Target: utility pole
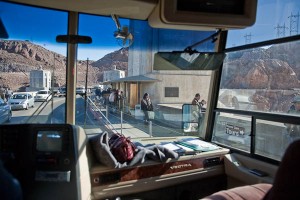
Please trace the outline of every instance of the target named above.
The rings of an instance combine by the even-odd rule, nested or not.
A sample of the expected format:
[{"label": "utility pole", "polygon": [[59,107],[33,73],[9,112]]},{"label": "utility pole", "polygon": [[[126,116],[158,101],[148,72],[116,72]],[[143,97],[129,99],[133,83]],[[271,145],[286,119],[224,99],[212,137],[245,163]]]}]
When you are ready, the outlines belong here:
[{"label": "utility pole", "polygon": [[276,36],[278,38],[285,37],[285,30],[288,29],[285,25],[285,22],[283,26],[280,26],[279,24],[274,28],[277,29]]},{"label": "utility pole", "polygon": [[299,11],[297,15],[293,15],[291,12],[291,14],[288,18],[290,19],[290,36],[295,35],[299,34],[298,33],[299,23]]},{"label": "utility pole", "polygon": [[251,39],[252,35],[251,33],[249,34],[244,35],[245,40],[245,44],[250,44],[251,43]]}]

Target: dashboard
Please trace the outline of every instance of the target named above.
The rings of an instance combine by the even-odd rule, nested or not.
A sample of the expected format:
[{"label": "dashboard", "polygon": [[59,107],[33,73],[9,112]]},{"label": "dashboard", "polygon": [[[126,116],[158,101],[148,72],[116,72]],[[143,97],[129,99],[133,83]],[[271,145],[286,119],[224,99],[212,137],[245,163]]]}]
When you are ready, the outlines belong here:
[{"label": "dashboard", "polygon": [[[78,184],[79,180],[78,174],[82,169],[78,166],[83,159],[83,164],[87,167],[86,155],[81,158],[79,150],[85,149],[86,140],[84,130],[80,127],[64,124],[21,124],[19,125],[1,125],[0,132],[0,155],[5,168],[20,182],[23,193],[25,199],[81,199],[81,185]],[[89,184],[89,177],[87,172],[86,182]],[[74,191],[62,193],[62,189],[66,191]],[[52,197],[47,197],[49,193]]]},{"label": "dashboard", "polygon": [[[122,197],[128,195],[132,195],[139,194],[141,197],[145,192],[158,190],[164,188],[172,187],[181,184],[187,183],[193,181],[200,181],[200,184],[206,184],[207,180],[203,181],[203,180],[224,175],[224,156],[229,153],[229,150],[225,148],[219,148],[215,150],[189,155],[183,155],[176,159],[169,159],[165,162],[159,162],[148,159],[143,163],[134,166],[116,169],[108,167],[96,161],[92,162],[90,170],[90,174],[93,199],[113,199],[119,196]],[[142,145],[146,146],[150,144],[158,144],[168,142],[170,142],[170,139],[177,140],[181,139],[184,137],[165,138],[143,138],[137,139],[136,137],[133,141]],[[171,194],[168,198],[172,199]],[[159,192],[160,195],[165,192]],[[219,181],[218,180],[214,182],[214,184]]]}]

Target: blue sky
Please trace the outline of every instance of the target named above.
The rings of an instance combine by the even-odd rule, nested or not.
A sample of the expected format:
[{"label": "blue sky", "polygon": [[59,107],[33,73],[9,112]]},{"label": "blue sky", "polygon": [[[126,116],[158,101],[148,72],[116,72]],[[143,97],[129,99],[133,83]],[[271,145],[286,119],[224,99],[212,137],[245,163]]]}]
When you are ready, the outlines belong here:
[{"label": "blue sky", "polygon": [[[259,5],[258,7],[256,21],[254,25],[248,28],[239,30],[229,31],[228,38],[227,47],[242,45],[246,44],[246,38],[251,40],[251,43],[253,43],[277,38],[277,31],[279,30],[283,31],[284,24],[285,26],[285,36],[290,36],[290,18],[288,18],[291,14],[295,15],[300,12],[300,0],[258,0]],[[274,28],[278,26],[278,25],[283,28]],[[300,25],[299,27],[298,34],[300,33]],[[300,24],[300,17],[299,22]]]},{"label": "blue sky", "polygon": [[[20,9],[25,7],[21,5],[14,5],[0,1],[0,17],[5,25],[10,37],[9,39],[27,40],[40,45],[48,49],[64,55],[66,54],[66,44],[59,44],[55,42],[56,35],[67,34],[67,12],[27,7],[26,14],[23,9]],[[285,36],[289,36],[290,30],[290,19],[288,18],[291,14],[298,15],[300,8],[300,0],[259,0],[259,6],[257,12],[257,20],[255,25],[245,29],[229,31],[228,38],[227,47],[242,45],[246,43],[246,36],[251,43],[276,38],[278,29],[274,28],[278,25],[282,26],[286,25]],[[93,44],[79,44],[78,59],[83,60],[88,58],[91,60],[98,60],[108,53],[122,48],[117,43],[112,33],[117,29],[113,20],[109,17],[99,17],[91,15],[79,15],[79,34],[93,37]],[[130,21],[120,19],[121,25],[127,25]]]},{"label": "blue sky", "polygon": [[[64,55],[66,54],[66,44],[60,44],[56,43],[55,39],[57,35],[62,35],[67,34],[67,12],[58,11],[38,8],[26,7],[26,14],[24,11],[24,6],[20,5],[15,5],[3,2],[0,1],[0,16],[7,30],[10,40],[27,40],[40,45],[48,49]],[[79,44],[78,59],[84,60],[88,58],[91,60],[98,60],[106,54],[121,48],[117,43],[112,33],[118,29],[111,17],[98,17],[91,15],[80,14],[79,19],[79,34],[91,36],[93,40],[92,44]],[[121,25],[128,25],[129,21],[128,20],[120,19]]]}]

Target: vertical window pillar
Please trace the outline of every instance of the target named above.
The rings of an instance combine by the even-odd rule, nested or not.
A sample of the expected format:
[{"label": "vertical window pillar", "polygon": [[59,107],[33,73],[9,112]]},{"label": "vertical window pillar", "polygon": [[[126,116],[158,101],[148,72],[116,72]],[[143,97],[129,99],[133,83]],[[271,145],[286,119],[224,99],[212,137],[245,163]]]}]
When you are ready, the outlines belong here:
[{"label": "vertical window pillar", "polygon": [[[67,45],[67,70],[66,85],[67,83],[66,92],[66,123],[75,125],[76,99],[76,89],[77,63],[77,44],[73,44],[69,43]],[[78,31],[78,13],[76,12],[69,12],[68,21],[68,34],[71,35],[77,35]]]}]

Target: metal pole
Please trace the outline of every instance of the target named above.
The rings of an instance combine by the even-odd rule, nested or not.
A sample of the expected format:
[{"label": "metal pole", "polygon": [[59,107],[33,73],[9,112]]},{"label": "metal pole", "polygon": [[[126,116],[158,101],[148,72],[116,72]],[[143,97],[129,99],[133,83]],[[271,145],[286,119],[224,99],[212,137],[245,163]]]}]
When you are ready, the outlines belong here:
[{"label": "metal pole", "polygon": [[85,83],[85,96],[84,100],[85,98],[84,111],[85,109],[84,113],[85,111],[84,116],[84,128],[86,125],[87,109],[87,96],[88,92],[87,94],[88,87],[87,89],[88,85],[88,72],[89,64],[89,60],[87,57],[87,62],[86,75],[85,80],[86,78]]},{"label": "metal pole", "polygon": [[154,136],[152,134],[152,121],[149,121],[149,133],[150,137]]},{"label": "metal pole", "polygon": [[108,105],[106,105],[106,117],[108,120],[108,111],[109,113],[108,109]]},{"label": "metal pole", "polygon": [[122,130],[123,118],[123,111],[121,111],[121,133],[122,135]]}]

